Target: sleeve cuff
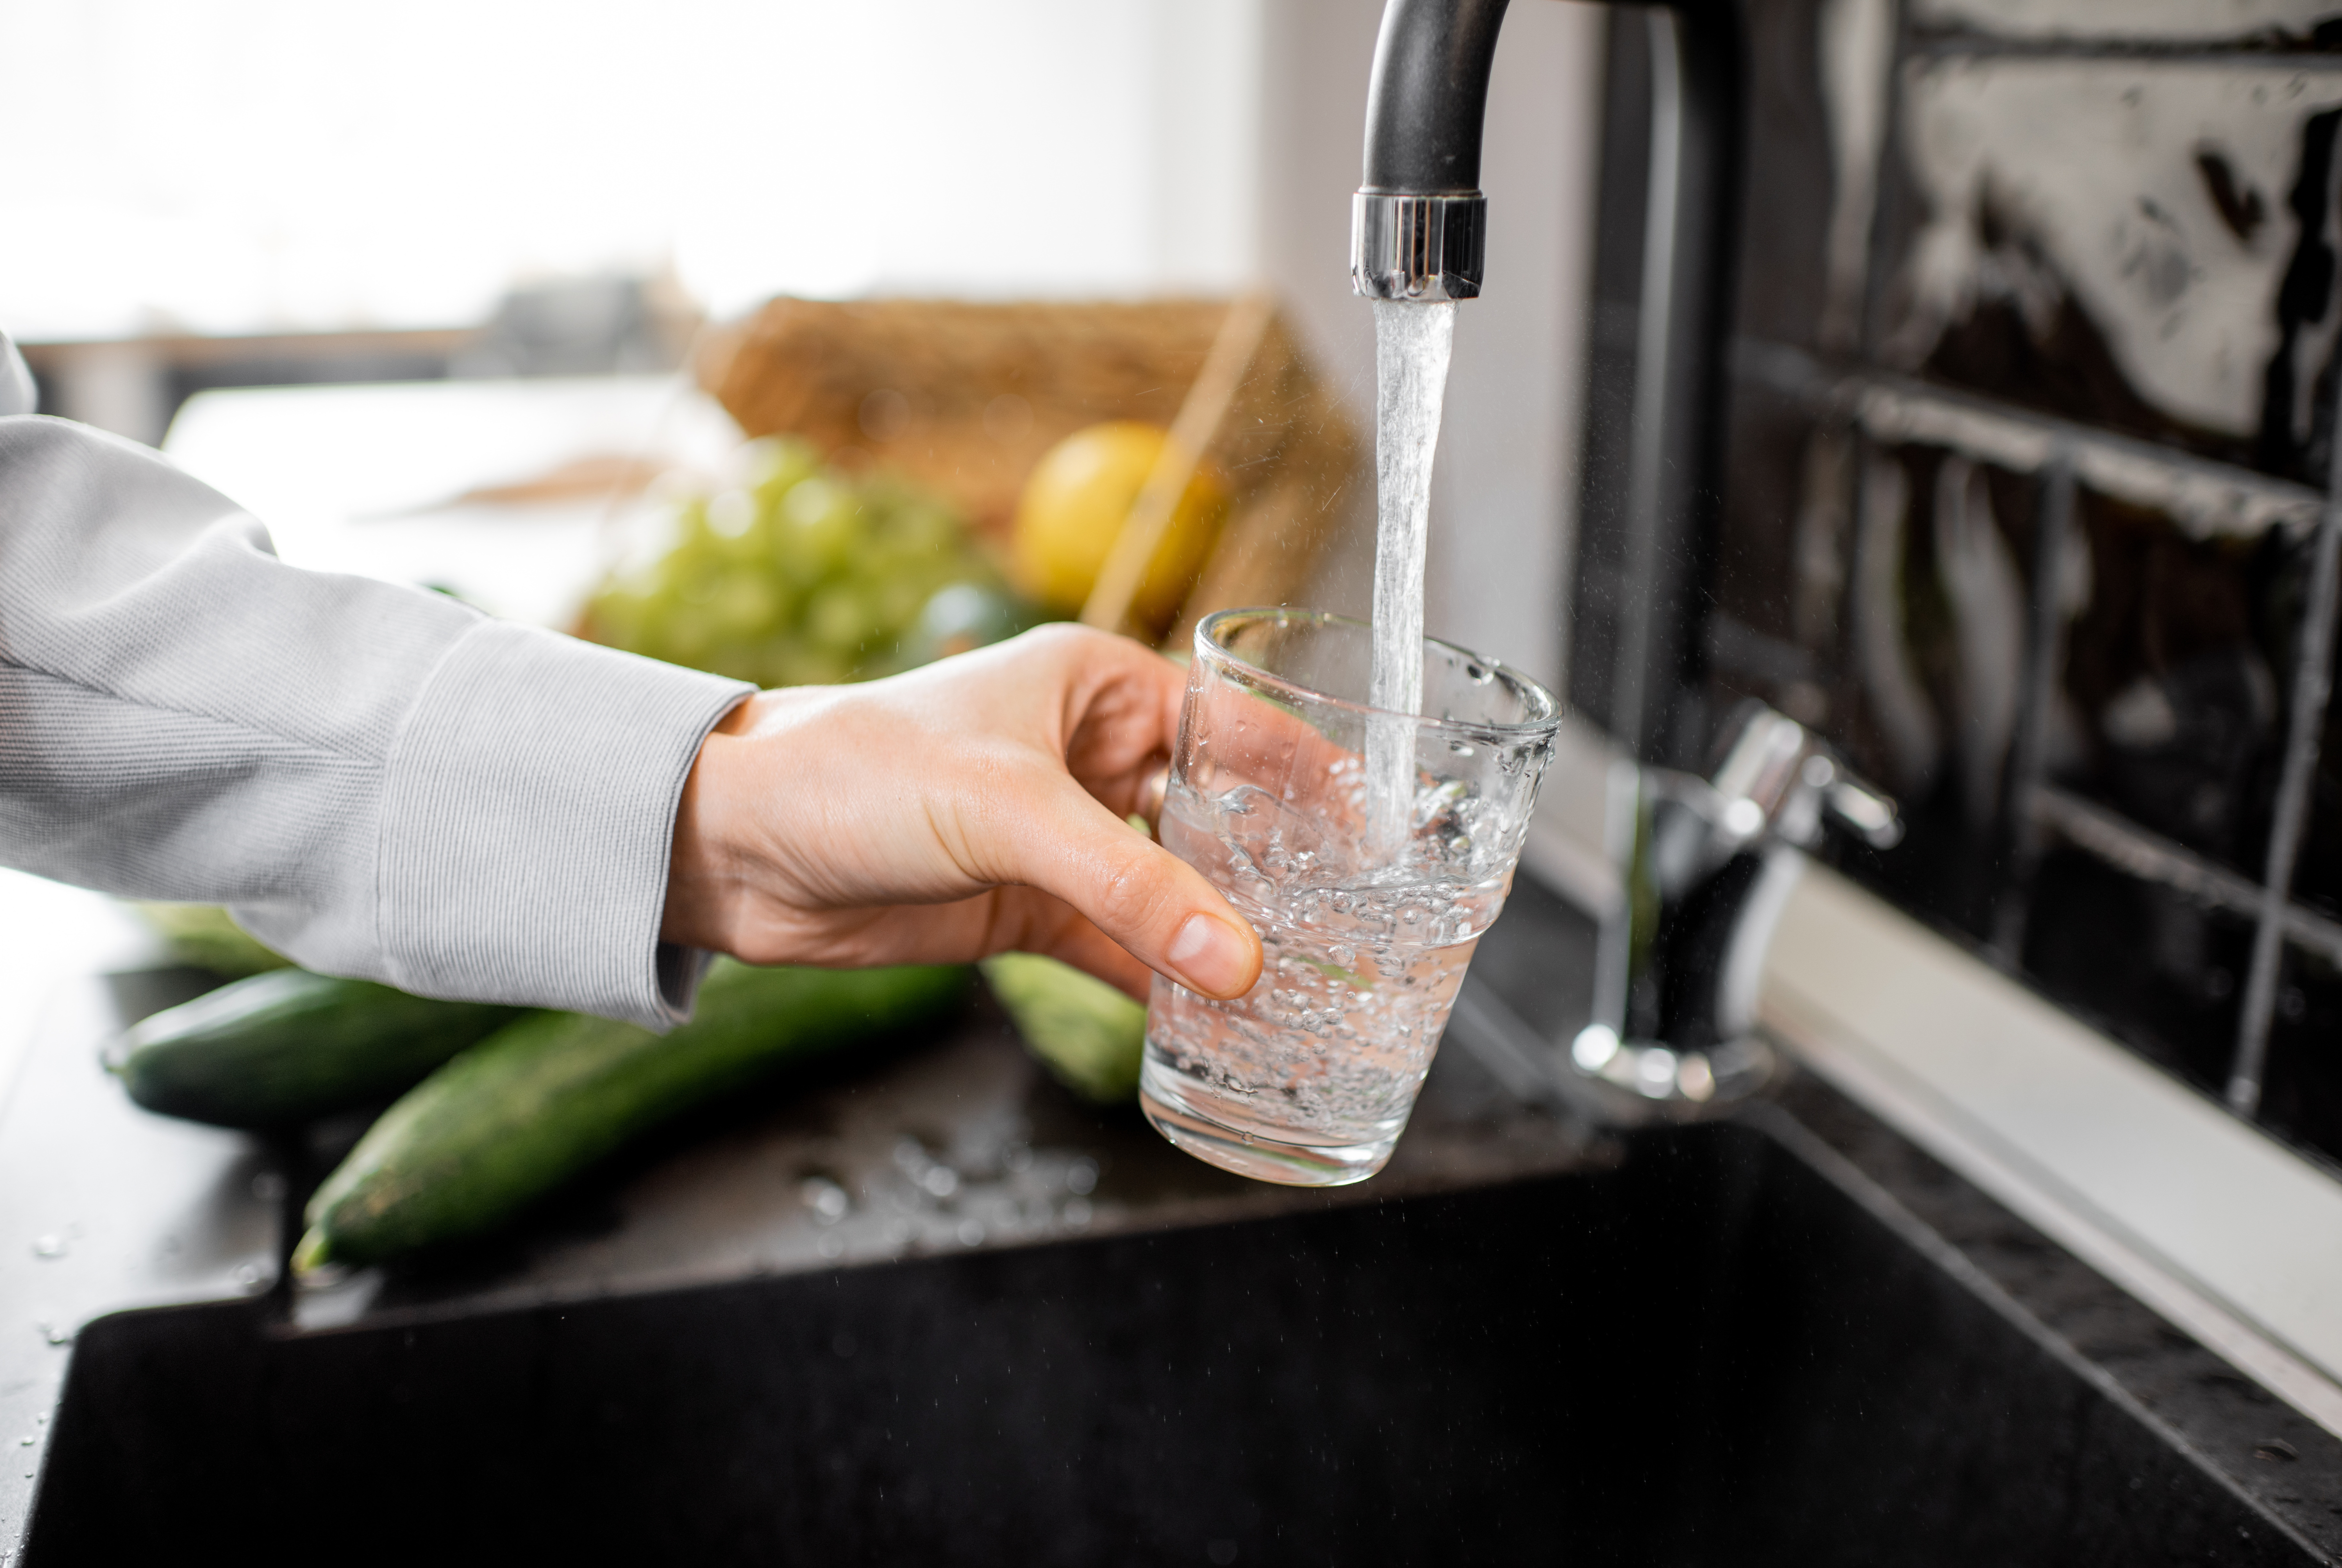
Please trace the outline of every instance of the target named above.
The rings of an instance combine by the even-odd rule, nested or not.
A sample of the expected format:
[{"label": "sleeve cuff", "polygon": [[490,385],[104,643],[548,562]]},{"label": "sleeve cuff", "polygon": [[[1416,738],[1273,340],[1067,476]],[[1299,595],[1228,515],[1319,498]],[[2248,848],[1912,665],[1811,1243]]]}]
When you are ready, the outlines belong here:
[{"label": "sleeve cuff", "polygon": [[425,684],[390,751],[381,824],[376,906],[380,942],[394,984],[419,994],[494,1000],[592,1013],[662,1030],[686,1018],[708,955],[659,942],[674,824],[683,786],[705,735],[754,687],[505,622],[484,622],[455,643]]}]

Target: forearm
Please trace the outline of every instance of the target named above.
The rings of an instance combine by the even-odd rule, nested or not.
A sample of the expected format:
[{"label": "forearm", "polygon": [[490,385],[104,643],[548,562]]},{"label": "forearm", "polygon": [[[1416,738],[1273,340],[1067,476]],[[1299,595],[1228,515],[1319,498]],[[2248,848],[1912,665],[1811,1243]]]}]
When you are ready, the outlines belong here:
[{"label": "forearm", "polygon": [[301,572],[276,561],[257,522],[144,450],[55,420],[0,419],[0,860],[56,878],[135,895],[225,902],[259,935],[314,968],[377,977],[418,992],[556,1004],[660,1023],[686,1000],[689,964],[669,954],[662,978],[657,940],[675,806],[702,736],[748,688],[484,618],[443,597],[354,578]]}]

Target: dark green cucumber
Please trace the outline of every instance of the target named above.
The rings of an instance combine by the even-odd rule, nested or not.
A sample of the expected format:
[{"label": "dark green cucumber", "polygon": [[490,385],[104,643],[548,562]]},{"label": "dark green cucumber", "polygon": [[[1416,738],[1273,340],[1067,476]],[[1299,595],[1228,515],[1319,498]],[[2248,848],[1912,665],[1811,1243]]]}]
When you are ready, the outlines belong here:
[{"label": "dark green cucumber", "polygon": [[282,969],[241,980],[141,1021],[107,1050],[106,1066],[123,1079],[133,1101],[157,1113],[236,1128],[282,1127],[388,1099],[411,1087],[461,1050],[523,1015],[522,1008],[429,1000],[375,984]]},{"label": "dark green cucumber", "polygon": [[646,1131],[683,1112],[737,1089],[779,1065],[933,1018],[962,996],[969,973],[962,967],[911,967],[856,971],[751,967],[719,959],[704,980],[692,1020],[663,1037],[634,1025],[572,1014],[546,1014],[513,1024],[450,1062],[391,1107],[313,1196],[294,1266],[304,1273],[327,1263],[364,1265],[497,1229],[541,1197]]}]

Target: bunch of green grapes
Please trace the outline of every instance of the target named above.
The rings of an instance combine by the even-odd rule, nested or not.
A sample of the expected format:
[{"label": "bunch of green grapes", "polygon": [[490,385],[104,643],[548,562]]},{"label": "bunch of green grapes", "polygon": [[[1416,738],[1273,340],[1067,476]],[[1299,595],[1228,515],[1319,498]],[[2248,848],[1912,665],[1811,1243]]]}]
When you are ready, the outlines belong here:
[{"label": "bunch of green grapes", "polygon": [[881,674],[1021,630],[1026,616],[960,518],[939,501],[886,476],[857,478],[822,465],[815,451],[799,441],[768,438],[750,444],[743,486],[682,501],[671,521],[671,546],[651,565],[606,584],[587,605],[585,630],[595,640],[646,655],[771,686],[836,683]]}]

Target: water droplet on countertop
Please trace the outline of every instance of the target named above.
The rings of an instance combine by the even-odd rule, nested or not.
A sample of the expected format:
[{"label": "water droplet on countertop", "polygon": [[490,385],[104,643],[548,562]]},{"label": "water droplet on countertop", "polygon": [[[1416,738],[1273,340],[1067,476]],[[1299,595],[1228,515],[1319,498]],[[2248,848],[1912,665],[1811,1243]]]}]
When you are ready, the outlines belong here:
[{"label": "water droplet on countertop", "polygon": [[800,1199],[812,1213],[816,1223],[826,1226],[835,1224],[846,1217],[851,1207],[851,1196],[840,1183],[826,1177],[816,1175],[806,1179],[800,1185]]},{"label": "water droplet on countertop", "polygon": [[61,1236],[55,1234],[43,1234],[35,1240],[32,1248],[35,1257],[45,1260],[52,1260],[65,1256],[67,1250],[66,1243]]}]

